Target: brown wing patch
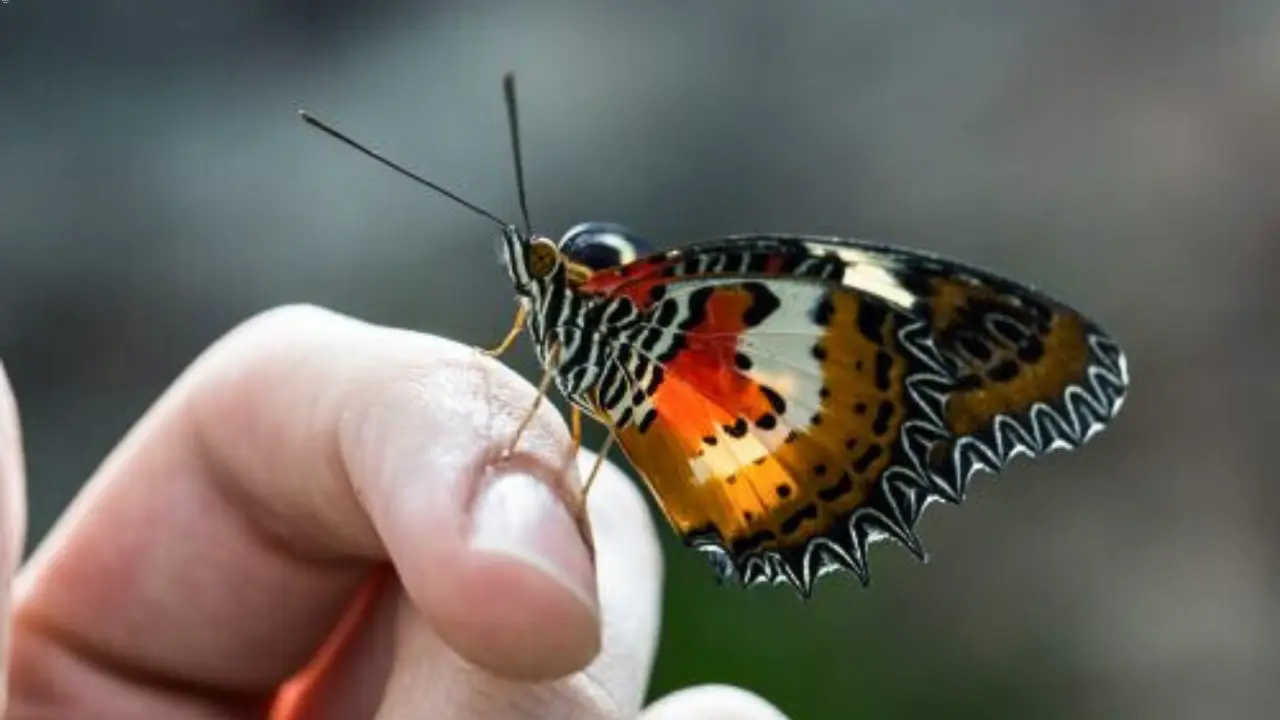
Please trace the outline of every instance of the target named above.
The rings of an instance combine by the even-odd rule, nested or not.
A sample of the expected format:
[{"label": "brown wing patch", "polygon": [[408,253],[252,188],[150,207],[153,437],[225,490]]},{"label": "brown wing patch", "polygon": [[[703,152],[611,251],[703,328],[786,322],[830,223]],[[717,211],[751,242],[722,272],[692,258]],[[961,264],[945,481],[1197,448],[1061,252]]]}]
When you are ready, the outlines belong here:
[{"label": "brown wing patch", "polygon": [[941,279],[933,281],[938,292],[932,299],[938,349],[956,367],[957,387],[948,400],[946,419],[948,427],[956,436],[967,436],[989,426],[1001,415],[1028,413],[1035,404],[1059,401],[1067,387],[1084,383],[1092,357],[1084,321],[1073,312],[1035,301],[1028,297],[1001,294],[986,285],[969,284],[961,280]]}]

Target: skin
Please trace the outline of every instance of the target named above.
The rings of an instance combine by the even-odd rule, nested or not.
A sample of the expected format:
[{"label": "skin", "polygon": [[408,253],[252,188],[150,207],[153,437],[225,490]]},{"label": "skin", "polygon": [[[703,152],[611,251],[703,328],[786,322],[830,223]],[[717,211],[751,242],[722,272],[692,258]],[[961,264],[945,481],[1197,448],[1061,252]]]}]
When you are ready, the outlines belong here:
[{"label": "skin", "polygon": [[0,619],[1,714],[5,717],[256,718],[604,718],[777,720],[781,713],[745,690],[721,686],[692,687],[640,709],[658,640],[662,566],[654,529],[637,487],[607,463],[589,496],[587,535],[569,509],[590,457],[573,466],[568,429],[545,403],[508,459],[501,456],[513,430],[534,399],[534,389],[512,372],[474,350],[443,339],[368,325],[316,308],[292,307],[267,312],[233,331],[196,360],[110,454],[32,557],[18,569],[24,529],[23,469],[16,405],[0,371]]}]

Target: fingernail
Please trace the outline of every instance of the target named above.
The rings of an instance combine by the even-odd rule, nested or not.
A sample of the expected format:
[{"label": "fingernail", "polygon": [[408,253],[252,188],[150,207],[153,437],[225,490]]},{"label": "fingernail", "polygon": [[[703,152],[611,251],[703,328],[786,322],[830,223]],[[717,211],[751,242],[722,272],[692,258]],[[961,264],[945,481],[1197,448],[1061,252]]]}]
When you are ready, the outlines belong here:
[{"label": "fingernail", "polygon": [[498,477],[483,490],[475,505],[470,543],[472,549],[507,556],[530,565],[563,585],[594,611],[597,605],[594,567],[590,555],[572,515],[548,485],[527,473],[515,473]]}]

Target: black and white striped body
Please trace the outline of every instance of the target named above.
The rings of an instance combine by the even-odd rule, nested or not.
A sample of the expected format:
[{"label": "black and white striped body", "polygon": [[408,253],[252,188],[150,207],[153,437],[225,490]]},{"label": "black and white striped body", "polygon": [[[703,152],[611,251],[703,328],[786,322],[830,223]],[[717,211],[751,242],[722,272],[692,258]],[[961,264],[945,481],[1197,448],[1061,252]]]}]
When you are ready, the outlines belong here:
[{"label": "black and white striped body", "polygon": [[617,226],[603,223],[585,223],[568,230],[557,245],[545,236],[527,237],[513,226],[504,229],[503,248],[509,274],[529,317],[527,327],[534,342],[535,354],[543,368],[554,364],[556,385],[568,400],[594,416],[598,415],[597,399],[608,409],[615,409],[631,399],[628,388],[638,381],[649,387],[660,381],[660,369],[642,353],[632,352],[633,344],[649,350],[652,344],[644,342],[645,329],[644,316],[627,297],[610,298],[576,292],[571,286],[570,275],[631,262],[644,247],[644,242]]}]

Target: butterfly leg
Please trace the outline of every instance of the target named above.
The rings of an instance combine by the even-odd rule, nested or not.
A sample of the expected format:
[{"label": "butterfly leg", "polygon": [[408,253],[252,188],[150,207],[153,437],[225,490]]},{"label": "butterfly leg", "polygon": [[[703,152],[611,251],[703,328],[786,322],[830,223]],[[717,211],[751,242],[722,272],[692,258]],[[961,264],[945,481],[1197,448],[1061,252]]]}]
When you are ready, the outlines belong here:
[{"label": "butterfly leg", "polygon": [[586,505],[589,491],[593,484],[599,472],[608,453],[616,439],[616,435],[612,432],[610,432],[604,444],[598,452],[597,457],[588,476],[583,485],[579,494],[579,504],[577,509],[577,513],[580,518],[585,518],[587,509]]},{"label": "butterfly leg", "polygon": [[481,352],[490,357],[498,357],[507,351],[513,344],[524,327],[527,319],[528,312],[527,308],[522,302],[518,308],[512,327],[506,336],[497,347],[489,349],[485,349]]},{"label": "butterfly leg", "polygon": [[520,437],[531,422],[542,401],[547,395],[559,365],[560,345],[556,344],[551,350],[538,387],[538,392],[534,402],[517,427],[505,454],[509,456],[513,453]]},{"label": "butterfly leg", "polygon": [[572,440],[572,456],[575,458],[581,448],[582,440],[582,414],[580,409],[575,404],[571,409],[570,419]]}]

